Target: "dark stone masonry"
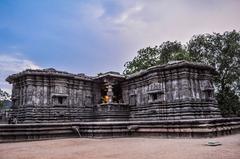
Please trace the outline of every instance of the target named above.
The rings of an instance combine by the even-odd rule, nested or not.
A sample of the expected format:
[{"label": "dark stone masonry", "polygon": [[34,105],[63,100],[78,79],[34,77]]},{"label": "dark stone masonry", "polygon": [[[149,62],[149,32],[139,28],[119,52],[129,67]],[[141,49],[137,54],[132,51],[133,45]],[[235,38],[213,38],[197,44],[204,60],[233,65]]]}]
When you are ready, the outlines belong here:
[{"label": "dark stone masonry", "polygon": [[[13,107],[12,116],[18,124],[10,126],[16,130],[27,126],[29,132],[27,137],[21,136],[21,138],[28,139],[36,139],[52,137],[63,136],[64,132],[59,131],[64,129],[68,136],[73,134],[81,136],[136,136],[140,135],[151,136],[212,136],[221,134],[228,134],[233,132],[239,130],[240,119],[223,119],[218,108],[217,102],[214,97],[213,77],[216,73],[213,67],[198,63],[194,63],[183,61],[177,61],[162,65],[158,65],[131,75],[124,76],[116,72],[107,72],[94,77],[87,76],[83,74],[73,74],[52,69],[34,70],[26,70],[8,77],[7,81],[13,85],[12,93]],[[49,130],[37,136],[32,135],[36,127],[40,130],[44,129]],[[8,136],[9,140],[15,137]],[[5,124],[2,128],[7,129]],[[57,132],[54,135],[53,130]]]},{"label": "dark stone masonry", "polygon": [[214,68],[206,65],[180,61],[154,67],[148,69],[128,76],[124,76],[114,72],[108,72],[95,77],[90,77],[83,74],[74,74],[58,71],[54,69],[32,70],[26,70],[17,74],[11,75],[6,80],[13,85],[12,95],[13,105],[13,117],[17,118],[18,123],[55,122],[97,121],[101,120],[105,121],[112,120],[166,120],[195,119],[216,118],[221,117],[214,95],[214,91],[212,78],[215,72]]}]

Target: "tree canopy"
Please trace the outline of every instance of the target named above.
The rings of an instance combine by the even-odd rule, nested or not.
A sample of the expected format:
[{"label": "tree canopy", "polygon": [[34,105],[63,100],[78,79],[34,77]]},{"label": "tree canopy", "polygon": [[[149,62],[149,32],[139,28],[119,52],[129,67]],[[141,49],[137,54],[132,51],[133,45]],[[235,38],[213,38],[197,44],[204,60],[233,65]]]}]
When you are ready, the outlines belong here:
[{"label": "tree canopy", "polygon": [[5,91],[3,91],[0,87],[0,108],[4,107],[3,106],[4,99],[5,100],[9,100],[10,99],[10,95]]},{"label": "tree canopy", "polygon": [[223,115],[227,116],[235,114],[240,116],[240,102],[239,98],[240,94],[239,95],[240,89],[240,33],[234,30],[230,32],[225,32],[222,34],[218,33],[197,35],[198,36],[193,36],[187,45],[188,50],[187,50],[192,58],[190,60],[200,62],[211,65],[215,68],[218,73],[214,79],[217,90],[216,97]]},{"label": "tree canopy", "polygon": [[181,60],[186,59],[187,61],[189,57],[187,52],[183,45],[180,42],[176,41],[172,42],[168,41],[167,42],[163,42],[160,46],[150,47],[145,48],[141,49],[138,51],[138,55],[131,61],[126,62],[124,66],[125,67],[124,74],[131,74],[150,67],[153,66],[166,63],[171,60]]},{"label": "tree canopy", "polygon": [[125,66],[124,74],[131,74],[138,71],[157,65],[166,63],[173,60],[185,60],[189,61],[200,62],[210,65],[214,67],[218,73],[215,77],[214,80],[216,88],[216,98],[218,102],[223,115],[225,116],[236,115],[240,115],[240,32],[234,31],[227,31],[222,34],[218,33],[206,34],[195,35],[184,45],[177,41],[171,42],[170,41],[164,42],[158,46],[144,48],[139,50],[137,56],[131,61],[126,62],[124,66]]}]

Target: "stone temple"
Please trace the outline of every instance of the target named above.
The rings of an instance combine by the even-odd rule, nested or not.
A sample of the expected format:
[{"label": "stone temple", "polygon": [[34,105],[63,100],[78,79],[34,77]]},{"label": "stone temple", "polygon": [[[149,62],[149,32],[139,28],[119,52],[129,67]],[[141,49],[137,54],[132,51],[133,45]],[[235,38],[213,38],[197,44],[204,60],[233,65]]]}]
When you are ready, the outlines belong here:
[{"label": "stone temple", "polygon": [[153,67],[141,72],[127,76],[121,75],[115,72],[108,72],[94,77],[90,77],[83,74],[71,74],[66,72],[56,71],[55,69],[31,70],[27,70],[20,73],[9,76],[6,80],[13,84],[12,96],[14,113],[13,115],[19,123],[52,122],[90,121],[96,121],[103,120],[107,121],[112,120],[168,120],[191,119],[214,118],[221,117],[214,95],[214,91],[212,78],[215,72],[213,68],[209,66],[201,64],[195,64],[184,61],[180,62]]},{"label": "stone temple", "polygon": [[40,129],[45,126],[50,127],[67,127],[72,129],[83,136],[95,136],[102,135],[108,136],[154,135],[167,135],[175,133],[175,136],[181,136],[181,134],[201,134],[216,134],[220,132],[230,133],[234,130],[239,130],[239,119],[232,125],[232,119],[223,119],[220,113],[217,102],[214,97],[213,77],[216,73],[213,67],[203,64],[184,61],[175,61],[167,64],[155,66],[145,70],[129,75],[122,75],[116,72],[108,72],[92,77],[81,74],[75,74],[59,71],[52,68],[39,70],[28,70],[8,76],[7,81],[13,85],[12,94],[13,107],[12,116],[17,122],[15,126],[23,124]]}]

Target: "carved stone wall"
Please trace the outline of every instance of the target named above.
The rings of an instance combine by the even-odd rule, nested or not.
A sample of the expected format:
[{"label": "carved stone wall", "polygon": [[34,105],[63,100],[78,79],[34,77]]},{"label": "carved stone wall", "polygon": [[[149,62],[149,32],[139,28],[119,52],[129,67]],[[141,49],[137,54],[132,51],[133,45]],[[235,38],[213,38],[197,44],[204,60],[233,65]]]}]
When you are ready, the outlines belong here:
[{"label": "carved stone wall", "polygon": [[12,116],[17,118],[19,122],[50,122],[75,121],[90,120],[92,117],[93,105],[96,104],[95,99],[94,89],[95,84],[89,79],[66,73],[62,73],[54,70],[27,70],[23,72],[12,77],[13,79],[13,88],[12,92],[13,106],[13,112]]},{"label": "carved stone wall", "polygon": [[170,65],[164,65],[152,68],[144,72],[129,76],[126,81],[123,82],[123,93],[124,101],[131,106],[131,120],[160,120],[183,119],[213,118],[221,117],[219,109],[218,109],[216,100],[214,98],[214,90],[212,80],[214,71],[213,68],[198,64],[198,65],[190,63],[179,63]]},{"label": "carved stone wall", "polygon": [[[103,120],[108,121],[112,119],[115,120],[146,120],[168,120],[191,119],[214,118],[221,117],[214,95],[214,91],[212,79],[214,73],[214,69],[207,65],[192,63],[183,61],[175,63],[156,66],[125,77],[119,74],[111,73],[103,74],[97,77],[89,77],[82,74],[73,74],[65,72],[57,71],[53,69],[33,70],[26,70],[17,74],[12,75],[7,78],[7,81],[13,84],[12,96],[13,104],[13,108],[12,117],[17,119],[19,123],[36,122],[59,122],[82,121],[90,121]],[[114,87],[116,84],[121,87],[122,94],[120,99],[121,103],[117,104],[110,103],[106,105],[100,105],[102,98],[101,89],[107,78],[108,84]],[[105,106],[107,108],[100,108]],[[108,110],[112,111],[106,112]]]}]

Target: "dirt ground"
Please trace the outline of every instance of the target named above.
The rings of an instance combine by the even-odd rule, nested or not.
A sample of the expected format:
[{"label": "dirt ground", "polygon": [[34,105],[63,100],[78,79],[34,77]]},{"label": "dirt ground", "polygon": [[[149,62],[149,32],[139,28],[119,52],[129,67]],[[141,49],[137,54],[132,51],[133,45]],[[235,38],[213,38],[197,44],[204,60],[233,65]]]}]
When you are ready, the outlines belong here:
[{"label": "dirt ground", "polygon": [[[41,141],[0,144],[0,159],[108,159],[112,158],[117,159],[155,159],[159,158],[164,159],[240,159],[240,134],[228,136],[218,138],[198,139],[171,139],[149,138],[125,138],[103,139],[93,139],[81,138],[65,139]],[[223,145],[213,147],[204,145],[210,141],[218,141]]]}]

